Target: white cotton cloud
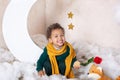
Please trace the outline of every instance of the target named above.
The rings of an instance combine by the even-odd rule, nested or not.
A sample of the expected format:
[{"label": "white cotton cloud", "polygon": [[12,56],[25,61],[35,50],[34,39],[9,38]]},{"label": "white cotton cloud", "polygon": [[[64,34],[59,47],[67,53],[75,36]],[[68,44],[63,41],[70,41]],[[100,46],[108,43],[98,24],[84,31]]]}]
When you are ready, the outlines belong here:
[{"label": "white cotton cloud", "polygon": [[[96,44],[90,44],[92,43],[85,44],[85,45],[81,43],[77,43],[76,45],[73,45],[79,49],[80,50],[76,53],[81,54],[78,58],[79,60],[82,60],[80,59],[81,57],[82,54],[82,56],[85,56],[82,61],[84,61],[84,62],[90,58],[93,57],[98,56],[102,58],[102,63],[98,65],[98,66],[102,67],[105,74],[112,78],[112,80],[116,80],[114,79],[120,75],[120,68],[119,70],[120,64],[120,60],[119,62],[120,56],[120,49],[111,48],[107,47],[102,47]],[[86,67],[81,67],[79,71],[80,71],[81,75],[80,76],[79,75],[80,79],[84,79],[88,77],[87,76],[88,68]],[[82,45],[82,47],[77,46],[79,45]],[[80,52],[82,51],[83,53]]]},{"label": "white cotton cloud", "polygon": [[[68,80],[63,76],[59,75],[55,75],[49,76],[46,75],[42,77],[38,76],[36,69],[36,65],[35,65],[31,63],[27,63],[16,60],[12,54],[8,51],[4,49],[0,48],[0,80],[20,80],[18,79],[27,80]],[[120,56],[120,49],[110,48],[106,47],[102,47],[96,44],[92,43],[82,42],[77,42],[79,43],[74,43],[73,46],[75,49],[77,54],[77,58],[81,61],[85,61],[90,58],[92,57],[99,56],[103,59],[102,63],[97,66],[103,67],[102,68],[104,71],[104,73],[111,77],[113,80],[118,76],[120,75],[120,68],[119,70],[120,64],[120,60],[119,62]],[[78,77],[78,80],[81,79],[87,79],[88,75],[87,75],[89,68],[87,67],[80,66],[82,67],[77,71],[76,70],[75,75]],[[86,56],[84,58],[80,57],[82,56]],[[73,79],[76,80],[77,80],[77,79]]]},{"label": "white cotton cloud", "polygon": [[5,49],[1,48],[0,49],[0,62],[12,62],[16,59],[15,58],[12,53],[11,53]]},{"label": "white cotton cloud", "polygon": [[15,79],[14,73],[13,75],[14,70],[11,64],[10,64],[6,62],[2,63],[0,65],[0,80],[17,80],[19,79]]}]

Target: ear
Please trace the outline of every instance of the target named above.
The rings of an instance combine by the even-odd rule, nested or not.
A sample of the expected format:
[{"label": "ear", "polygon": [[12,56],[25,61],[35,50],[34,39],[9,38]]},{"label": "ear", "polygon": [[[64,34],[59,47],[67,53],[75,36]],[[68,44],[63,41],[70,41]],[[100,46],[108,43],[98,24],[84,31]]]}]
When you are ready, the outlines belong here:
[{"label": "ear", "polygon": [[50,38],[49,37],[48,42],[52,43],[52,39]]},{"label": "ear", "polygon": [[98,71],[99,69],[101,73],[102,72],[102,68],[101,67],[97,67]]},{"label": "ear", "polygon": [[101,75],[103,75],[103,71],[101,67],[97,67],[99,75],[103,76]]}]

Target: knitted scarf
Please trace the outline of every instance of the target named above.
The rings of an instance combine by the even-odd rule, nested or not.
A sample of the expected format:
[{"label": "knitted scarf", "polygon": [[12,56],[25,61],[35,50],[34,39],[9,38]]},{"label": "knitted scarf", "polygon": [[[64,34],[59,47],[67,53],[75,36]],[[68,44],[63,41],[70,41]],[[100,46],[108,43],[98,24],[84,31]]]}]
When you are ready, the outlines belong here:
[{"label": "knitted scarf", "polygon": [[68,56],[66,57],[65,62],[66,68],[65,72],[65,76],[68,78],[74,78],[74,75],[72,69],[71,71],[71,66],[72,60],[76,55],[74,50],[71,45],[67,42],[65,42],[63,47],[59,50],[57,50],[53,47],[52,43],[48,43],[47,48],[48,53],[50,60],[52,68],[52,74],[59,74],[59,70],[56,58],[55,56],[61,55],[62,54],[66,52],[67,46],[71,49],[70,50],[69,52],[70,52]]}]

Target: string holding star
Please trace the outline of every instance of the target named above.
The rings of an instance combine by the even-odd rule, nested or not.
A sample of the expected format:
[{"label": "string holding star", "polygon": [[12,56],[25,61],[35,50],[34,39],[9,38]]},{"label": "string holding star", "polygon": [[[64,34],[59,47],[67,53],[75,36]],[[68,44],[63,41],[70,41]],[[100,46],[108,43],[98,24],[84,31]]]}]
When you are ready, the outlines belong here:
[{"label": "string holding star", "polygon": [[73,29],[74,25],[71,23],[68,25],[68,29],[74,30]]},{"label": "string holding star", "polygon": [[71,18],[72,19],[74,14],[71,12],[68,13],[68,18]]}]

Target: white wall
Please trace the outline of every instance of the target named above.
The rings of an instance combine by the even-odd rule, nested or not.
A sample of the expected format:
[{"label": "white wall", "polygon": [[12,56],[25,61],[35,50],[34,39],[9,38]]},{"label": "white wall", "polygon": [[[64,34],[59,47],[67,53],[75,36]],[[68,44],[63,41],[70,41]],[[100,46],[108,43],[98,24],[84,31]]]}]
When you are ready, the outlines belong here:
[{"label": "white wall", "polygon": [[[46,27],[44,26],[47,26],[53,23],[58,22],[65,28],[66,32],[66,39],[71,42],[85,41],[93,43],[96,43],[102,46],[109,47],[120,48],[120,14],[117,14],[117,12],[120,12],[120,7],[116,12],[116,8],[119,4],[120,6],[120,1],[118,0],[38,0],[37,2],[32,8],[28,17],[28,29],[30,33],[30,35],[32,35],[40,33],[45,33]],[[0,0],[0,46],[6,47],[2,36],[2,20],[4,11],[9,1],[10,0]],[[74,15],[72,19],[68,19],[67,13],[69,12],[72,11]],[[75,26],[73,30],[69,30],[68,27],[69,23],[70,23],[72,22],[74,26]],[[116,20],[116,14],[118,15]]]},{"label": "white wall", "polygon": [[5,9],[9,2],[9,0],[0,0],[0,47],[6,48],[6,45],[3,38],[2,29],[2,21]]},{"label": "white wall", "polygon": [[30,35],[39,34],[40,33],[45,34],[45,4],[46,6],[45,0],[37,0],[36,2],[32,7],[29,13],[28,18],[28,28]]},{"label": "white wall", "polygon": [[[120,26],[117,22],[115,18],[116,14],[115,8],[116,8],[119,2],[120,1],[114,0],[79,0],[52,0],[52,2],[51,2],[48,0],[47,1],[47,5],[46,14],[47,25],[52,24],[50,23],[58,22],[65,28],[66,32],[66,39],[71,42],[85,41],[93,43],[97,43],[98,44],[105,47],[109,47],[120,48]],[[73,18],[68,20],[67,13],[70,12],[71,10],[74,14]],[[69,30],[68,28],[68,24],[70,23],[72,22],[74,26],[75,26],[73,30]]]}]

